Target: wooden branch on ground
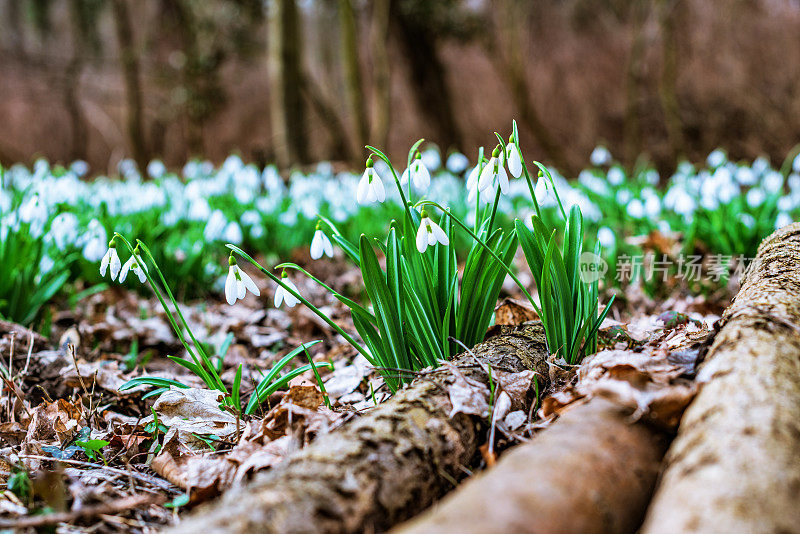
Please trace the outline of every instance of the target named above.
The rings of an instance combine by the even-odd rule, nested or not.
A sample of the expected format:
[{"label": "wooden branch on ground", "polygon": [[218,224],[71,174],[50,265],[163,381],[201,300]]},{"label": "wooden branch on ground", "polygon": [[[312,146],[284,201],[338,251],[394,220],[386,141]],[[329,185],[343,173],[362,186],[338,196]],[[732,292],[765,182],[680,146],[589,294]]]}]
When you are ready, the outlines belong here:
[{"label": "wooden branch on ground", "polygon": [[481,417],[459,413],[451,417],[452,406],[448,390],[459,374],[467,379],[488,383],[488,377],[483,369],[489,362],[493,371],[519,372],[528,369],[537,371],[542,377],[539,388],[544,389],[548,375],[546,342],[541,324],[499,328],[500,334],[478,345],[470,352],[454,359],[452,365],[444,366],[417,379],[406,389],[365,415],[318,439],[311,445],[243,487],[229,491],[218,501],[202,508],[175,528],[172,532],[255,532],[270,533],[316,532],[320,533],[382,531],[418,513],[450,490],[476,455],[486,421]]},{"label": "wooden branch on ground", "polygon": [[721,328],[696,379],[703,384],[698,396],[686,412],[680,426],[678,436],[667,454],[666,469],[641,532],[648,534],[683,532],[796,532],[800,523],[798,492],[800,488],[800,268],[800,223],[794,223],[778,231],[762,242],[757,257],[747,272],[740,291],[721,319]]}]

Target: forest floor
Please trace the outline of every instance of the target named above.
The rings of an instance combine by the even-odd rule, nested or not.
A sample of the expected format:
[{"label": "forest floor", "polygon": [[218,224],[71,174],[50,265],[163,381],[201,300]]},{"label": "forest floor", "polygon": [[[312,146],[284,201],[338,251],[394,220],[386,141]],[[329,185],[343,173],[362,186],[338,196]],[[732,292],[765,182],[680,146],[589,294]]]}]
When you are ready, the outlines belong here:
[{"label": "forest floor", "polygon": [[[323,321],[303,307],[272,308],[272,288],[263,286],[260,298],[250,296],[233,307],[216,298],[185,305],[184,314],[195,335],[220,347],[229,332],[235,337],[224,356],[222,379],[232,384],[236,369],[241,363],[243,391],[250,392],[261,375],[292,348],[315,339],[323,341],[309,350],[315,362],[331,361],[334,369],[321,371],[325,396],[310,371],[292,380],[287,388],[273,394],[255,415],[244,419],[220,407],[220,394],[207,390],[198,378],[165,357],[185,352],[157,301],[116,287],[88,297],[71,309],[66,305],[53,316],[52,336],[48,339],[17,325],[0,322],[0,356],[7,371],[0,394],[0,483],[8,488],[0,494],[0,531],[58,527],[58,532],[146,532],[177,522],[182,513],[275,466],[319,437],[370,411],[389,397],[378,373]],[[708,335],[736,289],[732,287],[708,297],[691,297],[680,291],[656,303],[634,287],[618,296],[614,311],[601,330],[600,343],[605,352],[604,369],[632,365],[625,353],[656,354],[689,339],[699,340]],[[529,440],[552,421],[562,408],[584,396],[577,384],[581,369],[559,367],[552,387],[531,410],[506,412],[481,438],[481,453],[464,471],[477,472],[495,464],[508,448]],[[347,331],[355,332],[346,309],[313,284],[297,280],[300,291]],[[118,390],[128,379],[144,374],[175,379],[193,387],[145,400],[146,387]],[[317,262],[314,268],[339,291],[351,294],[360,282],[359,272],[338,262]],[[534,313],[508,293],[497,309],[497,324],[518,324],[535,318]],[[682,353],[683,378],[690,383],[701,350]],[[588,358],[584,365],[597,365],[597,359]],[[308,363],[301,354],[294,364]]]}]

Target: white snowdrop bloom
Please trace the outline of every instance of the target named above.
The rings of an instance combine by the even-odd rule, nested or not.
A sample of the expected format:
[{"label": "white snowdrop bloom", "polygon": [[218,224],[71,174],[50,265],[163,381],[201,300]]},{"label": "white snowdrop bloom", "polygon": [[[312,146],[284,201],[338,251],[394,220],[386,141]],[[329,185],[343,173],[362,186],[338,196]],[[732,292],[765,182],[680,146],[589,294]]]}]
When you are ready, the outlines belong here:
[{"label": "white snowdrop bloom", "polygon": [[767,193],[774,194],[779,192],[783,187],[783,177],[781,173],[773,170],[771,170],[765,174],[762,182],[762,186]]},{"label": "white snowdrop bloom", "polygon": [[127,278],[129,271],[135,273],[141,283],[145,283],[147,279],[146,275],[147,267],[140,255],[137,247],[134,251],[134,255],[131,256],[122,267],[119,273],[119,283],[123,283]]},{"label": "white snowdrop bloom", "polygon": [[357,190],[357,202],[362,205],[377,202],[382,203],[385,199],[385,189],[381,178],[374,167],[371,155],[367,160],[366,168],[359,182]]},{"label": "white snowdrop bloom", "polygon": [[590,190],[596,193],[604,196],[610,194],[610,190],[606,181],[589,170],[584,170],[580,172],[578,179],[579,182]]},{"label": "white snowdrop bloom", "polygon": [[243,234],[240,226],[237,222],[233,221],[227,224],[223,233],[223,237],[226,242],[232,243],[237,245],[241,243],[243,239]]},{"label": "white snowdrop bloom", "polygon": [[74,173],[79,177],[85,176],[89,171],[89,166],[87,162],[82,160],[75,160],[70,166],[70,170]]},{"label": "white snowdrop bloom", "polygon": [[614,186],[618,186],[622,184],[625,180],[625,175],[621,168],[616,166],[609,169],[607,175],[607,179],[610,184]]},{"label": "white snowdrop bloom", "polygon": [[637,219],[642,219],[645,215],[645,209],[643,204],[640,199],[633,199],[627,204],[626,211],[630,217]]},{"label": "white snowdrop bloom", "polygon": [[112,238],[108,246],[108,250],[102,259],[99,271],[102,277],[106,277],[106,272],[110,267],[111,281],[115,280],[121,269],[122,265],[116,249],[115,239]]},{"label": "white snowdrop bloom", "polygon": [[478,164],[467,174],[466,185],[468,191],[476,190],[480,176],[480,164]]},{"label": "white snowdrop bloom", "polygon": [[206,241],[213,241],[220,240],[224,237],[224,233],[228,222],[221,210],[217,209],[210,216],[204,230],[204,237]]},{"label": "white snowdrop bloom", "polygon": [[795,207],[795,199],[791,196],[783,196],[778,199],[777,206],[780,211],[785,211],[787,212],[793,210]]},{"label": "white snowdrop bloom", "polygon": [[502,161],[499,157],[500,151],[499,146],[494,150],[491,158],[482,171],[480,177],[478,184],[478,189],[482,191],[490,187],[496,187],[498,184],[503,194],[506,194],[509,188],[509,183],[507,174]]},{"label": "white snowdrop bloom", "polygon": [[[301,301],[297,297],[286,290],[283,286],[279,285],[275,291],[274,302],[275,308],[280,307],[282,303],[284,303],[291,308]],[[299,294],[299,291],[293,282],[288,277],[286,271],[283,271],[281,282],[297,293]]]},{"label": "white snowdrop bloom", "polygon": [[240,220],[241,223],[246,226],[255,226],[261,222],[261,215],[257,211],[253,210],[248,210],[241,215]]},{"label": "white snowdrop bloom", "polygon": [[463,172],[467,169],[469,165],[469,161],[467,157],[463,154],[459,152],[452,152],[448,157],[446,161],[446,169],[450,172],[454,174],[459,174]]},{"label": "white snowdrop bloom", "polygon": [[650,185],[654,186],[658,184],[660,180],[660,175],[655,169],[651,169],[645,173],[645,181]]},{"label": "white snowdrop bloom", "polygon": [[748,228],[752,228],[755,226],[756,222],[755,218],[751,215],[746,213],[740,213],[738,216],[739,221],[740,221]]},{"label": "white snowdrop bloom", "polygon": [[156,159],[149,162],[146,169],[147,173],[150,177],[154,179],[158,179],[162,177],[166,172],[166,168],[165,164],[161,161]]},{"label": "white snowdrop bloom", "polygon": [[756,208],[762,204],[766,198],[766,195],[763,189],[759,188],[754,188],[749,190],[746,196],[746,201],[749,207]]},{"label": "white snowdrop bloom", "polygon": [[92,219],[89,224],[86,233],[82,238],[83,245],[82,254],[86,260],[92,263],[99,262],[105,254],[108,240],[106,230],[97,219]]},{"label": "white snowdrop bloom", "polygon": [[421,156],[422,164],[428,169],[436,171],[441,165],[441,157],[437,148],[429,147],[421,153],[420,158]]},{"label": "white snowdrop bloom", "polygon": [[592,152],[590,156],[590,161],[592,165],[597,166],[601,166],[606,165],[610,163],[612,158],[611,154],[607,148],[603,146],[597,146]]},{"label": "white snowdrop bloom", "polygon": [[792,170],[797,173],[800,173],[800,153],[798,153],[798,154],[793,160],[792,166]]},{"label": "white snowdrop bloom", "polygon": [[56,216],[52,221],[50,227],[49,235],[58,249],[63,251],[67,246],[72,244],[78,239],[79,223],[77,216],[69,212],[63,212]]},{"label": "white snowdrop bloom", "polygon": [[416,242],[417,248],[420,253],[424,253],[428,246],[433,246],[438,242],[445,246],[449,245],[449,239],[447,235],[440,226],[431,219],[423,209],[421,216],[421,223],[417,233]]},{"label": "white snowdrop bloom", "polygon": [[48,217],[47,208],[41,200],[38,193],[36,193],[21,205],[18,211],[20,220],[24,223],[42,223],[46,221]]},{"label": "white snowdrop bloom", "polygon": [[644,209],[645,213],[648,218],[654,219],[660,214],[661,210],[661,203],[658,197],[654,195],[647,195],[644,204]]},{"label": "white snowdrop bloom", "polygon": [[725,152],[719,149],[716,149],[709,154],[707,158],[707,162],[708,166],[712,168],[716,168],[724,164],[727,158]]},{"label": "white snowdrop bloom", "polygon": [[659,221],[658,226],[659,231],[663,234],[669,234],[672,230],[670,225],[668,221],[662,219],[662,220]]},{"label": "white snowdrop bloom", "polygon": [[719,208],[719,203],[718,199],[714,196],[705,196],[705,195],[701,197],[700,204],[703,208],[709,211],[713,211]]},{"label": "white snowdrop bloom", "polygon": [[51,271],[55,265],[54,260],[49,256],[45,254],[42,257],[39,263],[39,268],[41,273],[45,274]]},{"label": "white snowdrop bloom", "polygon": [[775,227],[776,230],[788,225],[793,222],[792,217],[788,213],[784,212],[780,212],[776,218]]},{"label": "white snowdrop bloom", "polygon": [[793,173],[788,176],[787,183],[791,192],[800,191],[800,174]]},{"label": "white snowdrop bloom", "polygon": [[506,148],[506,159],[509,171],[514,178],[519,178],[522,174],[523,170],[521,154],[516,145],[513,134],[512,135]]},{"label": "white snowdrop bloom", "polygon": [[598,229],[597,238],[599,242],[604,249],[609,249],[613,247],[616,241],[616,236],[613,230],[606,226],[604,226]]},{"label": "white snowdrop bloom", "polygon": [[756,174],[760,175],[769,170],[770,166],[769,161],[765,157],[761,156],[754,160],[752,165],[752,169]]},{"label": "white snowdrop bloom", "polygon": [[746,166],[742,166],[737,169],[735,175],[737,181],[742,185],[753,185],[757,181],[757,177],[751,168]]},{"label": "white snowdrop bloom", "polygon": [[621,206],[627,204],[632,198],[632,193],[627,189],[618,190],[615,196],[616,203]]},{"label": "white snowdrop bloom", "polygon": [[330,240],[326,234],[321,229],[319,224],[318,224],[310,246],[310,254],[311,258],[316,260],[321,258],[324,255],[333,258],[333,248]]},{"label": "white snowdrop bloom", "polygon": [[244,299],[248,290],[256,296],[260,296],[260,291],[249,275],[239,268],[232,254],[229,258],[229,271],[225,283],[225,297],[229,305],[234,305],[238,299]]},{"label": "white snowdrop bloom", "polygon": [[430,185],[430,174],[425,164],[424,165],[419,152],[417,152],[416,156],[409,167],[405,170],[401,176],[401,185],[406,185],[411,181],[417,190],[423,192],[427,191]]},{"label": "white snowdrop bloom", "polygon": [[740,195],[740,188],[738,184],[732,181],[728,181],[720,184],[717,190],[717,197],[720,202],[724,204],[729,204],[732,200]]}]

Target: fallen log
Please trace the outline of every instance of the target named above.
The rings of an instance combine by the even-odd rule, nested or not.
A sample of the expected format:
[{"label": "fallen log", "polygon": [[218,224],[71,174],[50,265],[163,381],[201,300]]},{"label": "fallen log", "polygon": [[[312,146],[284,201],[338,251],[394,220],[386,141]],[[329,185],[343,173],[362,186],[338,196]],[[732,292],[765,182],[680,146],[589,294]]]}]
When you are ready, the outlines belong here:
[{"label": "fallen log", "polygon": [[486,421],[484,417],[459,413],[452,415],[453,407],[449,391],[454,384],[473,381],[487,384],[486,363],[491,364],[492,373],[531,370],[538,372],[540,389],[544,389],[549,375],[545,337],[539,323],[517,327],[497,327],[498,334],[458,357],[452,363],[417,378],[410,386],[370,412],[323,436],[272,470],[258,476],[249,484],[228,491],[219,501],[203,507],[176,526],[172,532],[266,532],[325,532],[329,533],[382,531],[418,513],[452,488],[476,455]]},{"label": "fallen log", "polygon": [[800,525],[800,379],[800,223],[794,223],[778,231],[761,243],[757,257],[746,273],[740,291],[721,319],[721,328],[697,377],[703,388],[684,415],[678,434],[666,457],[666,469],[648,513],[642,532],[649,534],[684,532],[797,532]]},{"label": "fallen log", "polygon": [[626,412],[616,403],[597,397],[570,410],[526,445],[519,446],[504,456],[495,468],[472,479],[430,512],[393,532],[405,534],[485,533],[500,532],[531,533],[600,533],[633,532],[640,523],[655,484],[666,442],[659,434],[640,424],[632,424]]}]

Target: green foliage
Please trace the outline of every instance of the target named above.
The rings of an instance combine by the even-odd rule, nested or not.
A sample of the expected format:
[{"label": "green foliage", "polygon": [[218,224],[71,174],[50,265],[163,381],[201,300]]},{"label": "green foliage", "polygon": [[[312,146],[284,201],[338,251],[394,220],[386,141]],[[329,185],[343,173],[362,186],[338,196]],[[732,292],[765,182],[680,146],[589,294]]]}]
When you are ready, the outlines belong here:
[{"label": "green foliage", "polygon": [[30,224],[22,223],[16,228],[0,228],[0,233],[5,232],[5,236],[0,242],[0,317],[27,326],[34,324],[40,316],[41,309],[59,290],[69,278],[68,268],[74,257],[58,258],[49,270],[42,269],[42,261],[44,257],[44,236],[34,237],[31,232]]}]

